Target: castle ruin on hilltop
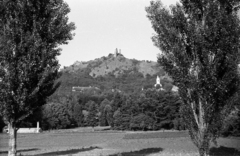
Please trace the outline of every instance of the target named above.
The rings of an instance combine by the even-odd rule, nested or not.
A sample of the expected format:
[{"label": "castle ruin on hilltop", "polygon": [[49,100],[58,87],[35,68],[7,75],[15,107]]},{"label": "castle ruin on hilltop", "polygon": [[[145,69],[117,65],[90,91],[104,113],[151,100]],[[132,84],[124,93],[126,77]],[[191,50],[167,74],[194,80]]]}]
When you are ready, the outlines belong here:
[{"label": "castle ruin on hilltop", "polygon": [[118,50],[117,47],[114,53],[114,57],[116,57],[120,55],[123,56],[121,53],[121,49]]}]

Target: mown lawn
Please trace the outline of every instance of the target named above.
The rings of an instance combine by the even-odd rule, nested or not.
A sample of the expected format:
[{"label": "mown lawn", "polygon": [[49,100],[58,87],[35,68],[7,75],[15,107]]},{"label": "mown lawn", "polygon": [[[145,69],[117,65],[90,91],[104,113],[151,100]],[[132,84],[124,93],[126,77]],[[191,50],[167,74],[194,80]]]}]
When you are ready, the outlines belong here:
[{"label": "mown lawn", "polygon": [[[78,131],[61,130],[63,131],[57,131],[45,132],[38,134],[18,134],[17,143],[19,152],[23,155],[50,156],[58,156],[62,155],[69,156],[105,156],[103,155],[117,156],[121,154],[123,156],[196,156],[198,155],[196,147],[192,143],[186,132],[132,132],[110,131],[84,132]],[[220,138],[218,139],[219,147],[212,146],[211,151],[211,156],[240,156],[240,138]],[[7,155],[8,143],[8,134],[0,134],[0,156],[4,156]]]}]

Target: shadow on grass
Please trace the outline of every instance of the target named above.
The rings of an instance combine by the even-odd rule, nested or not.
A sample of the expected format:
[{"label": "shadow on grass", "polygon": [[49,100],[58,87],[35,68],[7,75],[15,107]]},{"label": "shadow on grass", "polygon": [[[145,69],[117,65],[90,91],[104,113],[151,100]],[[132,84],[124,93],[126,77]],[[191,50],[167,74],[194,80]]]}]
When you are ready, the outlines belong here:
[{"label": "shadow on grass", "polygon": [[[37,148],[34,148],[30,149],[25,149],[17,150],[18,153],[25,152],[40,150]],[[0,151],[0,154],[7,154],[9,152],[7,151]]]},{"label": "shadow on grass", "polygon": [[211,148],[210,151],[210,156],[240,156],[240,151],[234,148],[224,147],[225,146],[221,146],[217,148],[215,147]]},{"label": "shadow on grass", "polygon": [[148,149],[144,149],[137,151],[127,152],[121,153],[110,155],[108,156],[146,156],[150,154],[159,153],[157,152],[163,151],[163,148],[146,148]]},{"label": "shadow on grass", "polygon": [[98,147],[90,147],[88,148],[77,149],[73,149],[62,151],[57,151],[45,153],[37,154],[33,155],[36,156],[52,156],[67,155],[76,154],[80,152],[83,152],[92,150],[97,149],[102,149]]}]

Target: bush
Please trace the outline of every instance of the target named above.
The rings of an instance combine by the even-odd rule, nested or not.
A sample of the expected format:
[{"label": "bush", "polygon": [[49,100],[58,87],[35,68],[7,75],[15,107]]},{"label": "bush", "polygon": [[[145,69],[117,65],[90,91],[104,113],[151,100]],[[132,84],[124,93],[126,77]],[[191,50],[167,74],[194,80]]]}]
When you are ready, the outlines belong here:
[{"label": "bush", "polygon": [[154,119],[153,119],[150,117],[144,114],[140,114],[136,116],[131,119],[130,124],[130,129],[137,130],[152,130],[154,125],[154,121],[155,123]]},{"label": "bush", "polygon": [[69,114],[67,107],[63,104],[57,103],[49,103],[45,105],[44,105],[42,109],[42,128],[43,130],[52,129],[59,129],[68,128],[72,126],[73,122],[70,115]]},{"label": "bush", "polygon": [[236,110],[233,110],[225,120],[224,123],[222,131],[221,135],[222,134],[224,136],[234,136],[239,137],[240,135],[240,111],[238,109],[234,109]]},{"label": "bush", "polygon": [[114,122],[113,120],[114,124],[113,129],[118,130],[125,130],[129,129],[130,125],[129,126],[130,122],[130,116],[126,114],[124,114],[119,110],[118,110],[114,112],[113,118]]}]

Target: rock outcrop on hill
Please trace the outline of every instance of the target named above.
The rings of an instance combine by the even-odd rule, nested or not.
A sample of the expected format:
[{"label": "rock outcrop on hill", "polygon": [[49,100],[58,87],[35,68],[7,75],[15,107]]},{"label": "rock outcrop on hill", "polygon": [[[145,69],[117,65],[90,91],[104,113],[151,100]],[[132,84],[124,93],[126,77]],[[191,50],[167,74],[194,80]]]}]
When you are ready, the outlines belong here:
[{"label": "rock outcrop on hill", "polygon": [[68,67],[61,68],[62,75],[60,79],[62,84],[58,90],[56,94],[65,93],[69,93],[72,91],[72,87],[80,86],[81,87],[85,87],[92,86],[100,88],[100,90],[105,92],[110,91],[113,89],[117,89],[124,92],[128,93],[133,92],[138,92],[144,89],[150,88],[154,87],[156,81],[156,77],[159,76],[163,78],[161,81],[163,88],[172,84],[172,80],[168,77],[162,68],[157,62],[149,61],[144,61],[146,60],[141,61],[134,59],[129,59],[125,57],[120,53],[116,53],[114,54],[110,54],[106,56],[85,62],[81,62],[77,61],[72,65]]},{"label": "rock outcrop on hill", "polygon": [[126,71],[132,71],[141,73],[145,78],[147,75],[151,75],[151,76],[156,74],[159,75],[163,75],[164,73],[162,69],[157,63],[158,62],[148,61],[144,61],[146,60],[141,61],[134,59],[130,59],[126,58],[121,54],[122,55],[110,54],[106,57],[104,56],[100,58],[93,60],[85,62],[81,62],[77,61],[72,65],[68,67],[63,67],[65,68],[61,70],[64,72],[78,72],[79,70],[83,70],[88,68],[89,71],[90,69],[89,75],[94,78],[98,77],[99,76],[105,76],[109,74],[112,74],[117,77],[122,74]]}]

